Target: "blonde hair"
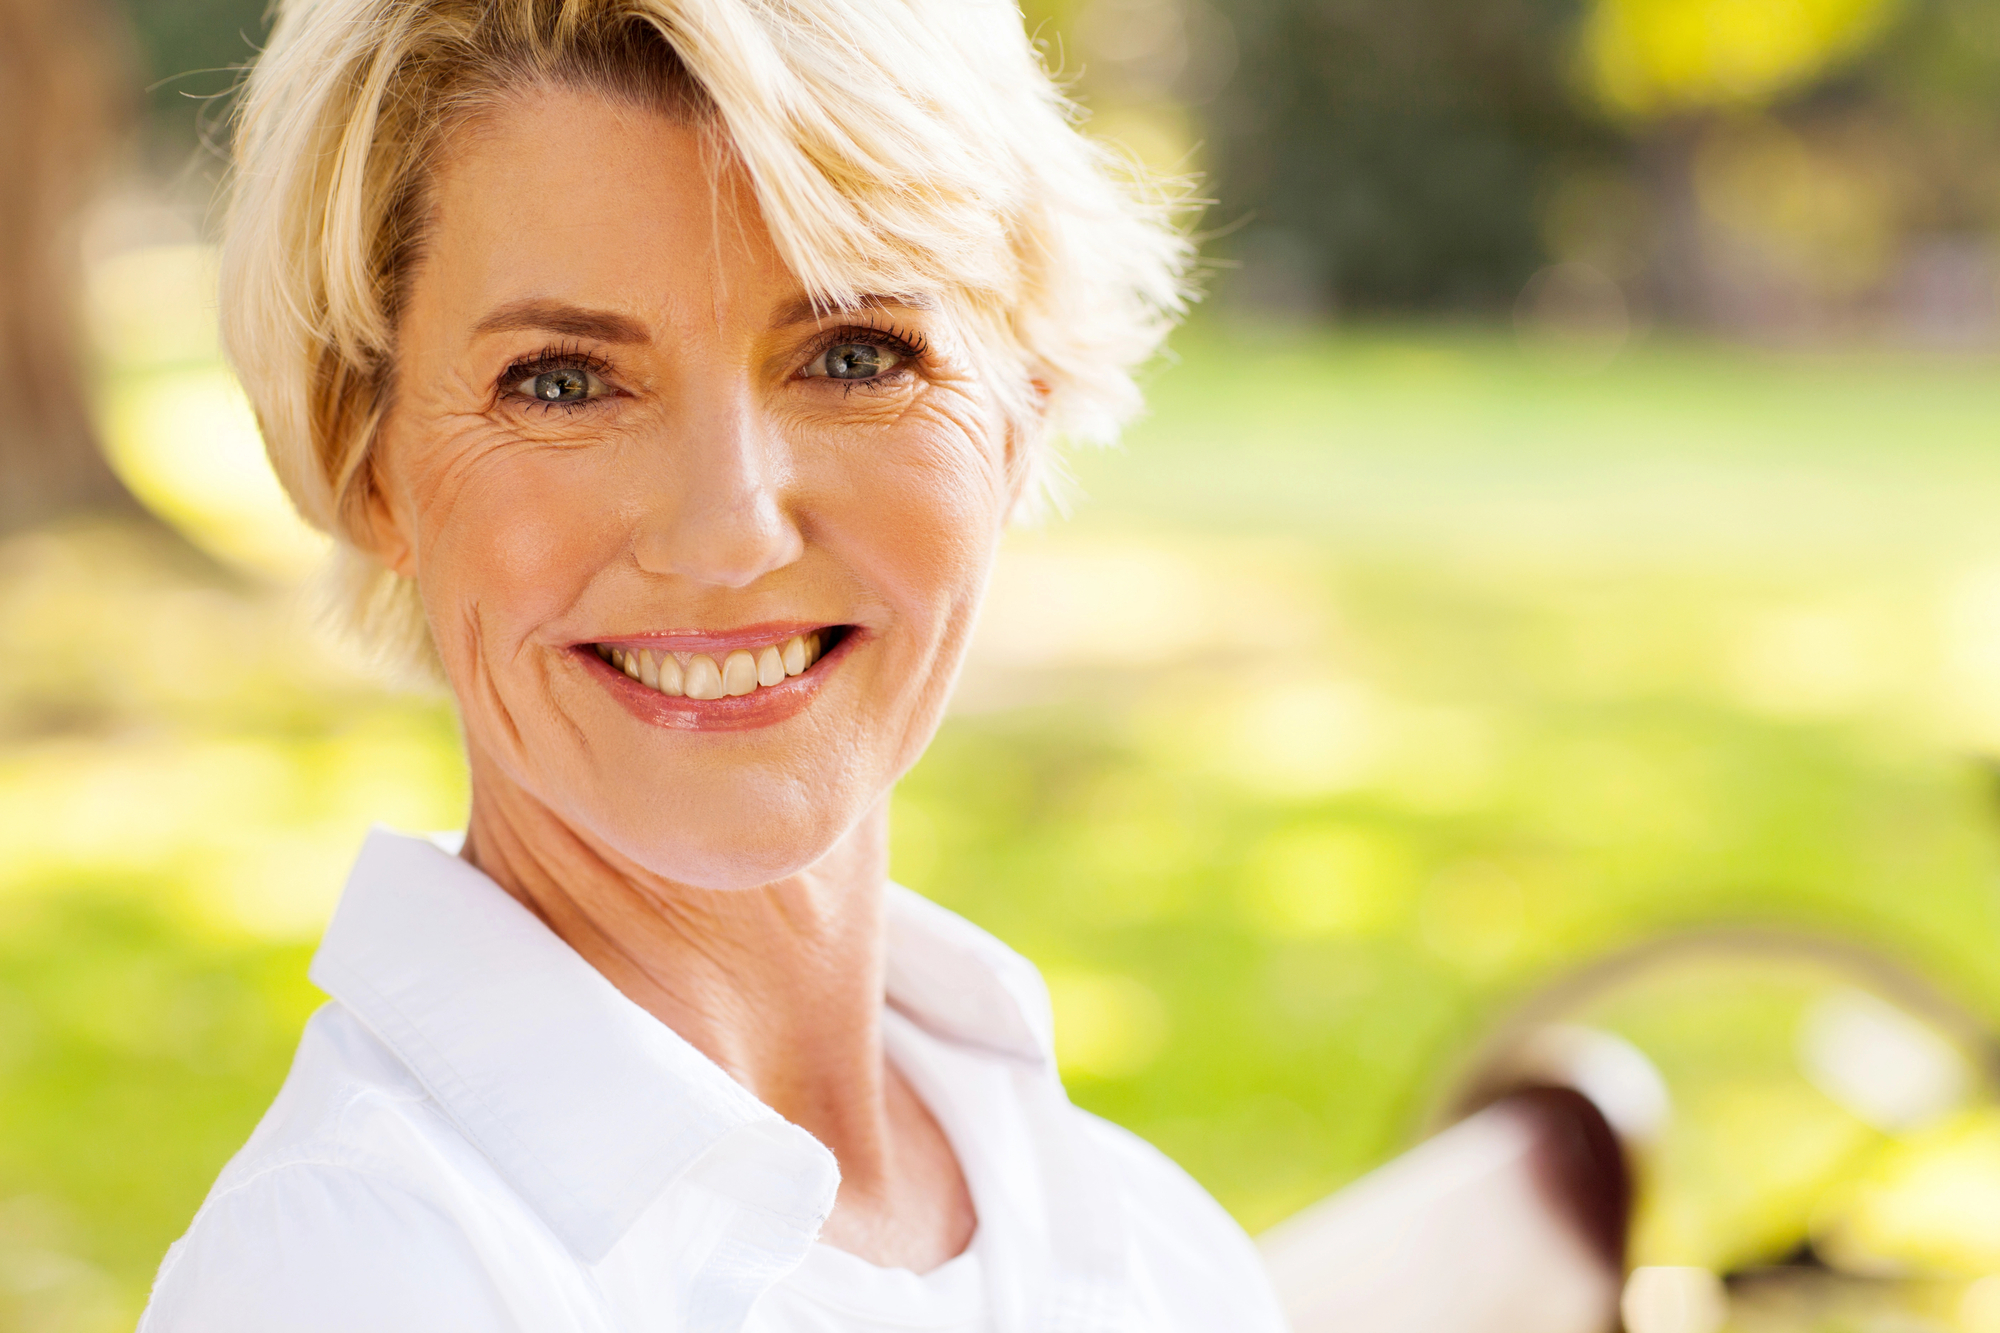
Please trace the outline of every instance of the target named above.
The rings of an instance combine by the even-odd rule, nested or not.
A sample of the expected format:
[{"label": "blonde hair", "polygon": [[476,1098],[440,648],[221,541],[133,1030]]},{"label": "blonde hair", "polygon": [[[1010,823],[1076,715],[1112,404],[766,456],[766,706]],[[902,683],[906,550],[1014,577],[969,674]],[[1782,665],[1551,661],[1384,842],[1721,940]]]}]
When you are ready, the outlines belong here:
[{"label": "blonde hair", "polygon": [[1031,466],[1050,437],[1107,442],[1141,404],[1132,372],[1154,353],[1188,299],[1189,240],[1176,224],[1181,197],[1088,140],[1024,34],[1018,9],[1003,0],[280,0],[275,28],[238,101],[233,186],[221,266],[224,339],[257,414],[276,473],[304,518],[335,538],[341,575],[335,609],[392,658],[413,666],[432,657],[415,590],[357,551],[353,535],[370,483],[369,453],[389,392],[400,291],[419,248],[429,167],[450,130],[509,90],[540,84],[589,87],[710,125],[747,175],[778,250],[812,297],[839,307],[868,292],[925,293],[943,302],[971,327]]}]

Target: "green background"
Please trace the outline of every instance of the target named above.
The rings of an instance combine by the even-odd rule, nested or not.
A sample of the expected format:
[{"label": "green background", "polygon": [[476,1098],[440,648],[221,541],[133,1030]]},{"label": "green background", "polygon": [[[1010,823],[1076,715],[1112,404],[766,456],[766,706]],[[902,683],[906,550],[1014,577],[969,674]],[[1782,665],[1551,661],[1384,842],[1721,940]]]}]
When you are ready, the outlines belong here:
[{"label": "green background", "polygon": [[[1717,920],[1785,921],[1864,940],[1920,966],[1987,1016],[2000,1009],[1993,777],[1983,756],[2000,734],[2000,389],[1986,360],[1747,351],[1656,337],[1594,371],[1477,328],[1284,333],[1209,324],[1183,335],[1125,449],[1074,457],[1069,512],[1012,534],[955,712],[894,803],[895,873],[1023,950],[1049,973],[1073,1097],[1160,1143],[1257,1230],[1362,1172],[1415,1134],[1470,1043],[1516,998],[1580,961],[1658,930]],[[0,1194],[0,1328],[81,1329],[130,1325],[157,1261],[278,1086],[299,1026],[320,998],[303,979],[312,937],[369,822],[448,828],[464,811],[453,721],[443,701],[388,691],[314,633],[297,591],[232,574],[144,527],[97,523],[35,530],[0,543]],[[1756,1160],[1675,1166],[1754,1196]],[[1727,1259],[1733,1242],[1696,1227],[1697,1259]],[[1688,1040],[1729,1024],[1690,1009]]]}]

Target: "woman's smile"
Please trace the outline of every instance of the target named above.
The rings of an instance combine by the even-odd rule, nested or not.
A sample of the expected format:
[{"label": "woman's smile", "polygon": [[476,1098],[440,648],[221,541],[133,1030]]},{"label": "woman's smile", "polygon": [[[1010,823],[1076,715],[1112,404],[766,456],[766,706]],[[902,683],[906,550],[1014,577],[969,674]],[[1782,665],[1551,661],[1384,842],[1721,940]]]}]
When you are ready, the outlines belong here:
[{"label": "woman's smile", "polygon": [[856,625],[757,625],[723,633],[681,632],[606,639],[574,646],[573,654],[636,719],[677,730],[741,730],[771,725],[796,715],[812,702],[824,681],[869,636]]}]

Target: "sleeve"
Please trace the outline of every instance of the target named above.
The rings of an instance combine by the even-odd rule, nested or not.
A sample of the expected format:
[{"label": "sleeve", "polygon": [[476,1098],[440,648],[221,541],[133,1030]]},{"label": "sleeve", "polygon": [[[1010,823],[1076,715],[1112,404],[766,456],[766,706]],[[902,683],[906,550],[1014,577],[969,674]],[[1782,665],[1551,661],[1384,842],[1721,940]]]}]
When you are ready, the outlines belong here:
[{"label": "sleeve", "polygon": [[163,1263],[138,1333],[518,1333],[519,1326],[467,1238],[444,1212],[394,1184],[347,1167],[304,1164],[272,1168],[211,1198]]},{"label": "sleeve", "polygon": [[1124,1196],[1134,1278],[1139,1298],[1151,1306],[1159,1327],[1230,1330],[1234,1333],[1285,1333],[1288,1326],[1260,1255],[1247,1233],[1198,1182],[1158,1149],[1130,1131],[1082,1111],[1091,1138],[1116,1170]]}]

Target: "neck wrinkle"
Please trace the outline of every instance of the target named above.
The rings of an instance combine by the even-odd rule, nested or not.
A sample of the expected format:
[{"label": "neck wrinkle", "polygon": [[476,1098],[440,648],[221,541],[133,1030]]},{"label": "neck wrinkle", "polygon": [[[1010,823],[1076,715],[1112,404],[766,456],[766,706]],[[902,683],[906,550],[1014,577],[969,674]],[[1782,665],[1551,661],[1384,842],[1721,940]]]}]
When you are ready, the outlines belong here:
[{"label": "neck wrinkle", "polygon": [[646,871],[579,830],[473,756],[474,799],[462,856],[524,905],[625,995],[695,1047],[766,1104],[825,1143],[841,1165],[843,1194],[873,1195],[887,1187],[891,1169],[887,1069],[880,1028],[886,972],[886,805],[871,812],[820,862],[773,884],[746,890],[710,890],[678,884]]}]

